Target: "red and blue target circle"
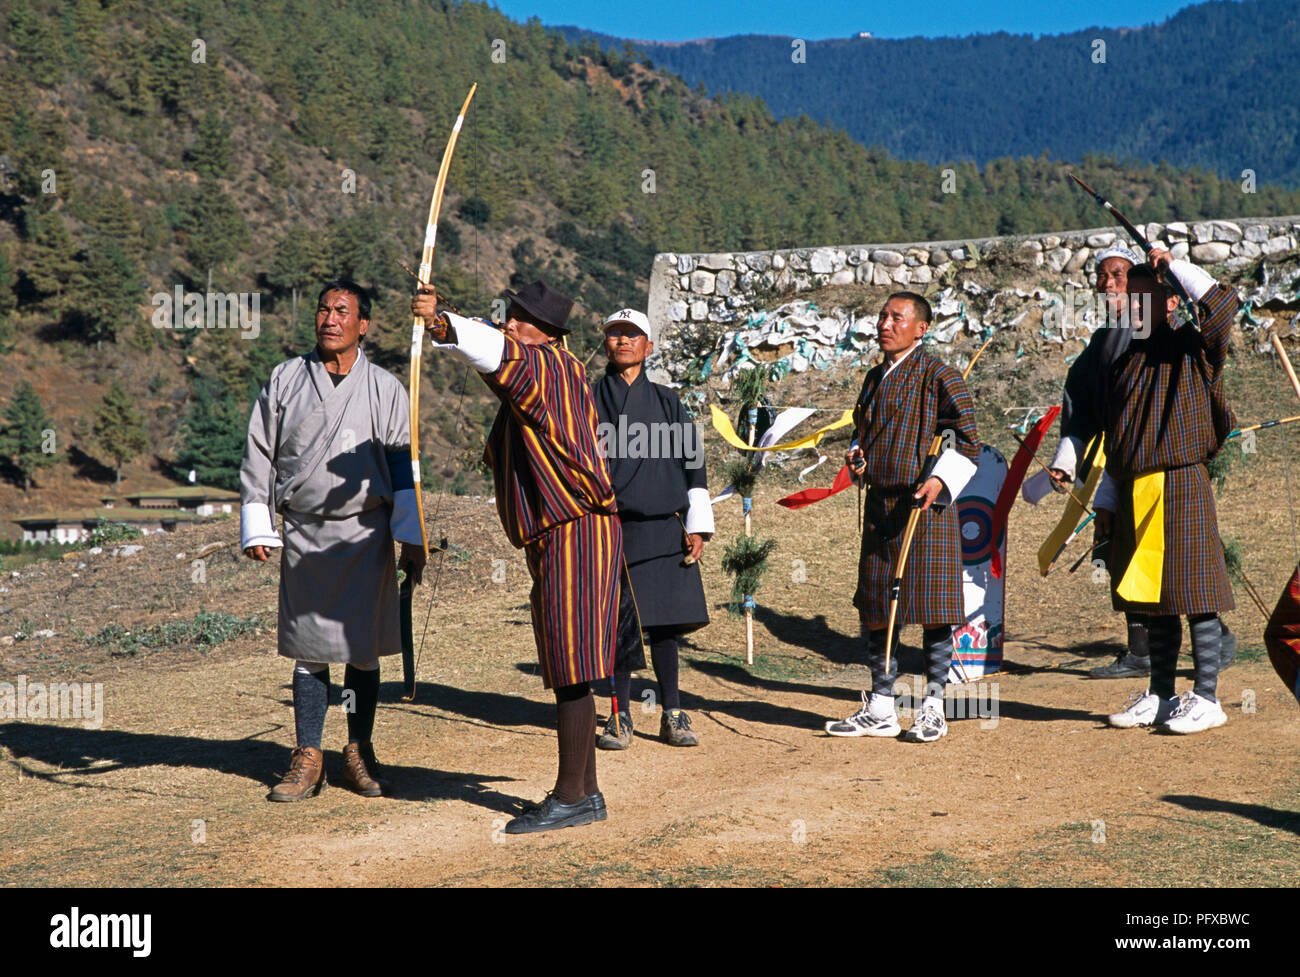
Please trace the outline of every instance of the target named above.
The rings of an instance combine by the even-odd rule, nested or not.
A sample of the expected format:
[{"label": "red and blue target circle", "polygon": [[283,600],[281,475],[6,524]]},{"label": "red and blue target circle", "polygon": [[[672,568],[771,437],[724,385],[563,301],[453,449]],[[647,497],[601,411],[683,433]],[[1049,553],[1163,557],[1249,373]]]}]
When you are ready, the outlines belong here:
[{"label": "red and blue target circle", "polygon": [[967,565],[976,565],[990,561],[993,547],[992,528],[994,505],[992,501],[977,497],[962,498],[958,507],[958,523],[963,563]]}]

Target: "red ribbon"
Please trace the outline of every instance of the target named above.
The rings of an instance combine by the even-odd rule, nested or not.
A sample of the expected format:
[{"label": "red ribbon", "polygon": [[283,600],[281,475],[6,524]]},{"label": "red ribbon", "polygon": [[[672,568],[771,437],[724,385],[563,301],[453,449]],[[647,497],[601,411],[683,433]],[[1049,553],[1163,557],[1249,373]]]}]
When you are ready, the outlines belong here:
[{"label": "red ribbon", "polygon": [[991,523],[991,537],[993,541],[991,568],[992,575],[996,578],[1003,577],[1002,553],[998,543],[1005,531],[1010,511],[1036,452],[1048,430],[1059,415],[1061,409],[1058,405],[1052,407],[1031,427],[1012,461],[995,505]]},{"label": "red ribbon", "polygon": [[777,500],[777,504],[781,505],[790,509],[799,509],[820,501],[842,491],[851,485],[852,481],[849,467],[845,465],[836,476],[830,488],[810,488]]}]

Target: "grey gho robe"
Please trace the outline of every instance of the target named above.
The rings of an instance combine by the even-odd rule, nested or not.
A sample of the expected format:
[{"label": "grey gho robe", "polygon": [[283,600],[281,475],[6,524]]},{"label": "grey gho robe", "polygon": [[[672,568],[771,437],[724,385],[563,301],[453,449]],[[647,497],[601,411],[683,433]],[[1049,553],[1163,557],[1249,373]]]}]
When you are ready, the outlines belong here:
[{"label": "grey gho robe", "polygon": [[[241,471],[241,546],[283,546],[278,615],[278,652],[299,661],[366,663],[400,651],[397,584],[393,541],[421,543],[409,449],[409,408],[405,389],[390,373],[369,363],[361,350],[350,372],[335,386],[316,350],[276,366],[252,410]],[[284,540],[276,534],[271,512],[282,515]]]}]

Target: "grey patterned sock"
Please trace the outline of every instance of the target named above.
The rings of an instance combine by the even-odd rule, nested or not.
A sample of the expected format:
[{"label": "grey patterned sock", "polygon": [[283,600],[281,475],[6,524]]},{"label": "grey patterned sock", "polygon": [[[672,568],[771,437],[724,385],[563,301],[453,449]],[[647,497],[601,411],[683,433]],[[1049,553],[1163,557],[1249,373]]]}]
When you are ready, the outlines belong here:
[{"label": "grey patterned sock", "polygon": [[1196,694],[1212,701],[1216,701],[1217,676],[1219,670],[1223,638],[1220,621],[1216,613],[1189,617],[1189,625],[1195,674],[1194,690]]}]

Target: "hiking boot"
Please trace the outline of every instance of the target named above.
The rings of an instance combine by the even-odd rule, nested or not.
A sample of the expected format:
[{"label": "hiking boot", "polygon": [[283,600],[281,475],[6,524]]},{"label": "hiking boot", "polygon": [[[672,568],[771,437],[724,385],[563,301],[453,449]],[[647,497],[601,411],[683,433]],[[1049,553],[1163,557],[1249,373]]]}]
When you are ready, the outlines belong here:
[{"label": "hiking boot", "polygon": [[1150,675],[1150,657],[1139,657],[1127,652],[1118,657],[1115,662],[1108,665],[1092,669],[1089,673],[1089,677],[1095,679],[1105,679],[1147,677]]},{"label": "hiking boot", "polygon": [[1131,694],[1123,710],[1108,717],[1109,725],[1118,728],[1134,728],[1162,724],[1169,718],[1176,704],[1176,699],[1163,700],[1148,690]]},{"label": "hiking boot", "polygon": [[685,747],[698,746],[698,735],[692,731],[689,716],[680,709],[664,709],[661,718],[660,737],[667,745]]},{"label": "hiking boot", "polygon": [[632,723],[629,712],[620,711],[616,715],[612,715],[602,733],[598,735],[596,742],[598,748],[606,750],[627,750],[632,743],[633,733]]},{"label": "hiking boot", "polygon": [[292,751],[290,768],[282,780],[268,795],[268,801],[287,802],[298,801],[319,794],[327,785],[324,768],[322,750],[310,747],[297,747]]},{"label": "hiking boot", "polygon": [[1200,696],[1193,691],[1187,691],[1180,696],[1177,706],[1162,726],[1163,731],[1179,734],[1190,734],[1216,728],[1226,724],[1226,716],[1218,702]]},{"label": "hiking boot", "polygon": [[829,735],[839,737],[858,737],[863,736],[896,737],[901,731],[894,705],[893,698],[886,696],[870,696],[864,691],[862,695],[863,704],[861,709],[853,715],[843,720],[826,722],[825,729]]},{"label": "hiking boot", "polygon": [[376,779],[379,771],[371,743],[348,743],[343,750],[343,784],[362,796],[369,797],[382,796],[382,783]]},{"label": "hiking boot", "polygon": [[917,714],[910,729],[904,734],[903,739],[910,742],[932,742],[946,735],[948,730],[941,700],[926,698],[921,709]]}]

